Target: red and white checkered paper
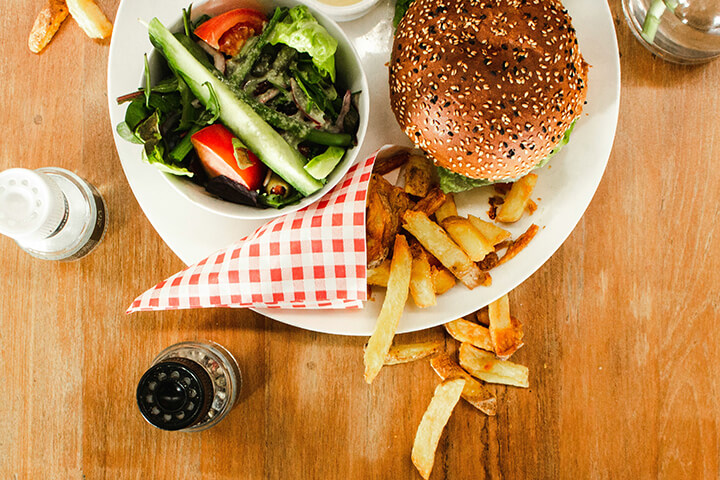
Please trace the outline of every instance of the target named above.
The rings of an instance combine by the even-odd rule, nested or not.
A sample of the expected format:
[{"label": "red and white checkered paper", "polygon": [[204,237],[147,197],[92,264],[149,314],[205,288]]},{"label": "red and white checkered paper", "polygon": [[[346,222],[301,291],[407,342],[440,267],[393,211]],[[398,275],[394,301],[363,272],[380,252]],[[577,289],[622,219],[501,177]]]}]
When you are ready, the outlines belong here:
[{"label": "red and white checkered paper", "polygon": [[368,185],[375,159],[375,155],[353,166],[338,185],[317,202],[303,209],[272,220],[250,235],[163,281],[137,298],[126,312],[215,307],[247,307],[321,309],[338,309],[361,308],[367,297],[366,276],[365,204]]}]

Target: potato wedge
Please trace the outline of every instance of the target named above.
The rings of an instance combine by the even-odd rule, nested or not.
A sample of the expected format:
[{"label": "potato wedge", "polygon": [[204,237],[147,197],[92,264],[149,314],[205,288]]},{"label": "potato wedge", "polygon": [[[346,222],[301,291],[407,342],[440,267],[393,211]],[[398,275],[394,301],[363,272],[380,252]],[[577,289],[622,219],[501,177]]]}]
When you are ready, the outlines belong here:
[{"label": "potato wedge", "polygon": [[69,11],[72,17],[86,34],[91,38],[98,39],[103,39],[110,36],[113,28],[112,24],[94,1],[90,0],[66,0]]},{"label": "potato wedge", "polygon": [[485,279],[485,274],[479,268],[467,255],[448,235],[439,225],[432,221],[422,212],[407,210],[403,216],[404,226],[418,241],[462,282],[469,288],[472,289],[482,284]]},{"label": "potato wedge", "polygon": [[513,258],[525,248],[535,236],[539,230],[539,226],[532,224],[529,228],[508,246],[506,252],[497,264],[501,265]]},{"label": "potato wedge", "polygon": [[411,195],[419,197],[425,197],[433,186],[435,182],[436,170],[434,166],[430,160],[423,156],[411,154],[405,166],[405,192]]},{"label": "potato wedge", "polygon": [[34,21],[28,40],[28,47],[34,53],[40,53],[50,42],[68,15],[68,9],[65,0],[48,0],[44,7],[40,11]]},{"label": "potato wedge", "polygon": [[491,353],[482,350],[467,343],[462,343],[459,352],[459,360],[460,366],[473,376],[488,383],[495,383],[526,388],[529,387],[529,371],[527,367],[505,360],[499,360]]},{"label": "potato wedge", "polygon": [[489,242],[494,246],[511,237],[511,233],[508,231],[498,226],[493,223],[482,220],[472,215],[468,215],[468,219],[476,229],[478,229]]},{"label": "potato wedge", "polygon": [[418,427],[413,445],[411,458],[413,463],[425,480],[429,479],[434,463],[435,452],[443,430],[461,396],[466,380],[461,377],[443,381],[438,385]]},{"label": "potato wedge", "polygon": [[409,155],[408,151],[402,151],[391,156],[378,159],[375,163],[373,167],[373,172],[379,175],[384,175],[402,166],[408,161]]},{"label": "potato wedge", "polygon": [[445,193],[440,188],[436,187],[429,191],[425,197],[419,200],[413,209],[424,212],[426,215],[430,216],[436,212],[446,201],[447,197]]},{"label": "potato wedge", "polygon": [[456,285],[456,278],[450,271],[443,267],[441,268],[432,268],[432,278],[434,289],[436,295],[440,295],[446,292]]},{"label": "potato wedge", "polygon": [[387,287],[387,284],[390,272],[391,261],[387,259],[376,267],[372,268],[368,268],[367,273],[367,284],[370,285],[383,287]]},{"label": "potato wedge", "polygon": [[488,254],[483,260],[477,263],[480,269],[484,271],[488,271],[496,267],[499,263],[499,258],[496,252],[494,251]]},{"label": "potato wedge", "polygon": [[391,244],[387,241],[389,232],[392,227],[392,220],[393,213],[387,199],[376,189],[371,187],[374,185],[371,183],[368,192],[366,212],[366,238],[367,264],[369,268],[374,268],[380,266],[388,257]]},{"label": "potato wedge", "polygon": [[478,262],[483,260],[489,253],[494,252],[494,247],[492,243],[488,241],[480,231],[474,227],[472,223],[467,219],[459,216],[452,216],[444,219],[440,224],[447,232],[452,239],[461,247],[473,262]]},{"label": "potato wedge", "polygon": [[464,319],[458,319],[447,323],[444,326],[447,332],[456,340],[462,343],[469,343],[477,347],[490,352],[494,352],[494,348],[489,329],[485,327]]},{"label": "potato wedge", "polygon": [[462,393],[462,398],[479,410],[489,416],[496,416],[497,404],[497,400],[495,395],[482,383],[474,378],[461,367],[447,353],[443,352],[437,355],[430,360],[431,365],[435,372],[444,380],[450,378],[464,378],[466,383]]},{"label": "potato wedge", "polygon": [[[509,302],[507,293],[495,301],[490,303],[488,307],[489,325],[489,333],[493,350],[499,359],[506,360],[516,351],[523,346],[523,335],[522,324],[516,319],[510,315]],[[483,348],[481,345],[477,345],[473,343],[473,345]]]},{"label": "potato wedge", "polygon": [[375,328],[370,338],[364,355],[365,373],[364,377],[367,383],[371,383],[382,367],[389,350],[408,297],[412,262],[412,257],[406,240],[403,235],[397,235],[396,238],[386,294]]},{"label": "potato wedge", "polygon": [[[393,345],[391,346],[385,359],[384,365],[395,365],[413,362],[439,353],[444,347],[444,340],[437,340],[426,342],[409,344]],[[365,349],[368,348],[366,344]]]},{"label": "potato wedge", "polygon": [[424,308],[436,305],[436,297],[430,265],[428,261],[428,256],[424,249],[420,247],[417,254],[413,256],[411,272],[410,287],[410,293],[416,305],[421,308]]},{"label": "potato wedge", "polygon": [[437,223],[442,222],[446,218],[452,216],[458,216],[458,212],[455,203],[453,193],[448,193],[450,194],[446,194],[446,199],[444,203],[435,211],[435,216]]},{"label": "potato wedge", "polygon": [[488,307],[485,307],[475,312],[476,321],[481,325],[486,326],[484,327],[489,327],[489,318]]},{"label": "potato wedge", "polygon": [[501,222],[508,223],[512,223],[518,221],[521,217],[526,208],[528,201],[537,181],[537,174],[530,173],[516,181],[505,198],[504,202],[498,211],[496,219]]}]

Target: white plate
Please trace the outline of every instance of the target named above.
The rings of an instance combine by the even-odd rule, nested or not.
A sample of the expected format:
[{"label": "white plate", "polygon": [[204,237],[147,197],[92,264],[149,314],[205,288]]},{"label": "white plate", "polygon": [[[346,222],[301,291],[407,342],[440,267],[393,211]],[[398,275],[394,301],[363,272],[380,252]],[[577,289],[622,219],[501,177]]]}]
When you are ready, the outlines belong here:
[{"label": "white plate", "polygon": [[[603,175],[614,139],[619,107],[620,77],[619,58],[613,20],[607,3],[603,1],[565,0],[565,5],[572,16],[584,57],[591,64],[587,104],[567,146],[542,170],[533,197],[542,199],[532,219],[526,217],[510,228],[516,236],[534,222],[542,227],[535,239],[517,257],[493,271],[493,286],[470,291],[460,286],[439,297],[437,307],[421,310],[409,304],[399,326],[398,332],[408,332],[431,327],[468,314],[510,291],[536,271],[559,247],[577,224],[590,202]],[[130,145],[116,135],[116,146],[128,181],[143,211],[167,245],[187,264],[195,263],[215,251],[250,233],[264,222],[232,219],[210,213],[194,205],[170,187],[153,167],[143,163]],[[370,120],[365,142],[361,147],[358,158],[365,158],[384,144],[409,142],[396,124],[389,106],[387,67],[392,40],[393,0],[383,0],[364,17],[341,25],[361,57],[370,86]],[[114,104],[115,97],[136,89],[142,74],[142,55],[148,48],[147,32],[137,21],[138,17],[147,20],[155,16],[169,23],[176,22],[179,10],[187,5],[187,0],[122,0],[117,14],[110,52],[108,82],[110,116],[113,127],[123,119],[125,109]],[[257,309],[258,312],[285,323],[309,330],[343,335],[368,335],[372,332],[382,296],[377,295],[362,311],[299,311]],[[457,196],[460,213],[487,214],[487,192],[479,191]],[[148,288],[164,278],[148,278]],[[164,277],[176,272],[165,272]]]}]

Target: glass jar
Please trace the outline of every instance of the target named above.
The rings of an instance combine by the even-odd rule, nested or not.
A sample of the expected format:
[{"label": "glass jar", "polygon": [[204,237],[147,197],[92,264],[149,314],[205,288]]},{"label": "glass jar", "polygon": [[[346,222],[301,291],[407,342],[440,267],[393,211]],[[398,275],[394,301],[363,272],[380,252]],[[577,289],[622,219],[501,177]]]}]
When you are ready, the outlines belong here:
[{"label": "glass jar", "polygon": [[630,28],[640,42],[653,53],[668,61],[684,64],[693,64],[705,62],[720,56],[720,0],[623,0],[623,9]]},{"label": "glass jar", "polygon": [[100,194],[95,187],[71,171],[54,167],[35,169],[13,168],[0,172],[0,233],[13,238],[20,248],[35,257],[48,260],[72,261],[87,255],[99,244],[104,235],[107,222],[105,204]]},{"label": "glass jar", "polygon": [[141,414],[153,426],[165,430],[190,432],[203,430],[212,427],[222,420],[237,403],[242,382],[240,370],[234,357],[223,347],[213,342],[183,342],[168,347],[157,356],[138,384],[136,395]]}]

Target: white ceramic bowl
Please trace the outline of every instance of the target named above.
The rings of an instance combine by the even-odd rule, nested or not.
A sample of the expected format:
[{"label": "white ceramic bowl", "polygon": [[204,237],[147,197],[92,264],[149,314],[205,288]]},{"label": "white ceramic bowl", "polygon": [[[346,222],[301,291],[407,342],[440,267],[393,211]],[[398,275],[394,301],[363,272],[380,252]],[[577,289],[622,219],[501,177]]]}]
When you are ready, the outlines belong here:
[{"label": "white ceramic bowl", "polygon": [[361,0],[349,5],[340,6],[330,5],[319,0],[306,0],[305,3],[317,10],[325,14],[329,17],[338,22],[345,22],[357,19],[369,12],[378,2],[378,0]]},{"label": "white ceramic bowl", "polygon": [[[360,91],[358,106],[360,121],[357,137],[357,145],[347,151],[341,162],[331,174],[323,188],[314,194],[304,198],[296,204],[279,209],[268,208],[264,209],[231,203],[211,195],[202,187],[184,178],[157,171],[158,181],[167,181],[176,192],[202,208],[219,215],[241,219],[267,219],[277,217],[303,208],[318,200],[339,182],[355,162],[366,133],[370,113],[369,102],[369,89],[366,76],[357,53],[346,35],[335,22],[313,8],[309,7],[314,16],[338,42],[336,57],[337,80],[340,85],[354,92]],[[113,99],[138,88],[143,83],[143,53],[152,54],[154,50],[145,31],[143,41],[138,41],[137,34],[128,28],[114,33],[110,52],[108,71],[109,98]],[[192,13],[194,18],[206,13],[216,15],[232,8],[243,7],[253,7],[269,13],[276,6],[292,7],[304,3],[294,0],[277,0],[245,1],[211,0],[193,7]],[[170,2],[167,13],[160,16],[155,5],[153,12],[172,32],[181,29],[181,9],[176,7],[177,2]],[[122,157],[129,144],[116,135],[116,144]],[[110,101],[111,114],[117,108],[122,111],[111,116],[122,118],[127,105],[116,106]],[[141,146],[131,145],[137,162],[141,162]],[[139,18],[147,22],[152,18]]]}]

